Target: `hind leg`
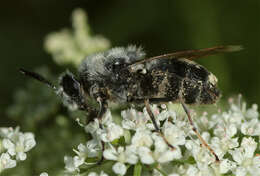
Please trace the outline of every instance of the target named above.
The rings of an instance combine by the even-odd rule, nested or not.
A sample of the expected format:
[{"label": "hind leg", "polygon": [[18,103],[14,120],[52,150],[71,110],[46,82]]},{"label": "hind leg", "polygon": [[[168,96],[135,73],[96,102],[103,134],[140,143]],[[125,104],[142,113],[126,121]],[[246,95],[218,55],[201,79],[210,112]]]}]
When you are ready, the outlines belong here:
[{"label": "hind leg", "polygon": [[186,112],[189,122],[192,127],[192,129],[195,133],[202,144],[203,145],[212,153],[212,156],[213,154],[215,158],[218,163],[220,161],[218,157],[214,151],[207,143],[202,137],[199,133],[195,126],[190,114],[190,113],[186,105],[181,101],[181,103],[185,112]]}]

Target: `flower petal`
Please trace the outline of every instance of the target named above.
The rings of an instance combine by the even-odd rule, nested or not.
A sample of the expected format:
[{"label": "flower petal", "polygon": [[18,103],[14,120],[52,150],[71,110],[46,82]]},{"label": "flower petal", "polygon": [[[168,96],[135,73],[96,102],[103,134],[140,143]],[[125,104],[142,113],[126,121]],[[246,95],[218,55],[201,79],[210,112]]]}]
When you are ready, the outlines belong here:
[{"label": "flower petal", "polygon": [[117,162],[118,163],[114,164],[112,168],[115,173],[121,175],[125,175],[127,169],[125,165],[123,163]]}]

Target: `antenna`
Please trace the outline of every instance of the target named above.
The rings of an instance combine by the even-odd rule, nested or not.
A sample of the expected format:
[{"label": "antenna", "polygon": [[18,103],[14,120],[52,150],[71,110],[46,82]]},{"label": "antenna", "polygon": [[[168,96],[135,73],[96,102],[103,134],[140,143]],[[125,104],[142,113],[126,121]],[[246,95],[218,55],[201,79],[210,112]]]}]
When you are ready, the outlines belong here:
[{"label": "antenna", "polygon": [[57,88],[49,81],[39,74],[37,73],[28,71],[22,68],[20,68],[19,71],[26,76],[28,76],[41,82],[45,84],[49,87],[55,90],[57,90]]}]

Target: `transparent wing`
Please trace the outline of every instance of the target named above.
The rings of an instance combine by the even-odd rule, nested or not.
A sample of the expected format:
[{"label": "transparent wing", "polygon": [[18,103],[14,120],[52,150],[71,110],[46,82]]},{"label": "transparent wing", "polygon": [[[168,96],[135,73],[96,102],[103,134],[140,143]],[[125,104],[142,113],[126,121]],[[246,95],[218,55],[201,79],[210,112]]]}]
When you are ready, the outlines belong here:
[{"label": "transparent wing", "polygon": [[201,49],[195,50],[190,50],[182,51],[171,53],[161,55],[149,58],[147,58],[143,59],[131,64],[130,67],[136,65],[154,60],[161,59],[176,59],[185,58],[191,60],[207,56],[221,53],[232,52],[238,51],[243,49],[242,46],[238,45],[228,45],[226,46],[218,46],[210,48]]}]

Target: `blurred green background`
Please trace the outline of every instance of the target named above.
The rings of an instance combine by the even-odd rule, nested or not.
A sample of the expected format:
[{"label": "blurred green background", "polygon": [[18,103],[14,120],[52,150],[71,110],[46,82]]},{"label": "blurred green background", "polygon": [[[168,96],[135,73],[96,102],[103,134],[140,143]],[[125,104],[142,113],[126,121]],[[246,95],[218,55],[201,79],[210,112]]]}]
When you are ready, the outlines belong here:
[{"label": "blurred green background", "polygon": [[[219,85],[224,98],[241,93],[248,103],[255,103],[260,104],[260,44],[260,0],[254,0],[247,1],[227,0],[212,1],[206,0],[195,1],[181,0],[177,1],[171,0],[112,0],[108,1],[94,0],[76,0],[72,1],[52,0],[18,0],[14,1],[2,1],[0,7],[0,49],[1,53],[0,76],[0,122],[0,126],[21,126],[23,130],[30,130],[41,136],[51,136],[57,129],[61,131],[65,128],[50,128],[49,132],[39,132],[39,130],[55,122],[47,118],[34,126],[24,125],[22,118],[14,120],[6,110],[14,101],[14,92],[18,89],[26,87],[28,79],[19,74],[18,69],[22,67],[30,70],[44,65],[48,67],[52,73],[57,75],[67,68],[57,67],[50,55],[43,50],[43,43],[45,36],[51,32],[58,31],[62,28],[71,27],[71,12],[76,8],[83,8],[88,14],[89,22],[93,33],[102,35],[111,41],[112,46],[124,46],[130,44],[135,44],[143,46],[149,57],[179,50],[206,48],[218,45],[241,44],[245,49],[240,52],[214,56],[197,60],[215,74],[219,80]],[[61,142],[59,146],[54,147],[53,151],[65,146],[68,151],[84,137],[80,136],[78,141],[70,142]],[[28,169],[28,175],[37,174],[39,170],[48,167],[50,163],[43,164],[33,171]],[[51,102],[42,98],[40,94],[35,94],[35,101],[40,101],[43,105]],[[67,123],[63,118],[56,118],[55,125]],[[83,131],[76,129],[77,123],[68,126],[78,134]],[[57,158],[57,166],[62,166],[63,158]],[[27,162],[28,168],[36,164],[29,160]],[[60,136],[65,135],[64,140],[74,133],[66,136],[65,130]],[[58,113],[54,112],[43,116],[50,116]],[[60,151],[60,156],[64,155],[65,149]],[[53,172],[56,165],[52,164]],[[53,136],[53,141],[58,140]],[[37,153],[32,156],[37,158]],[[46,151],[47,156],[51,154]]]}]

